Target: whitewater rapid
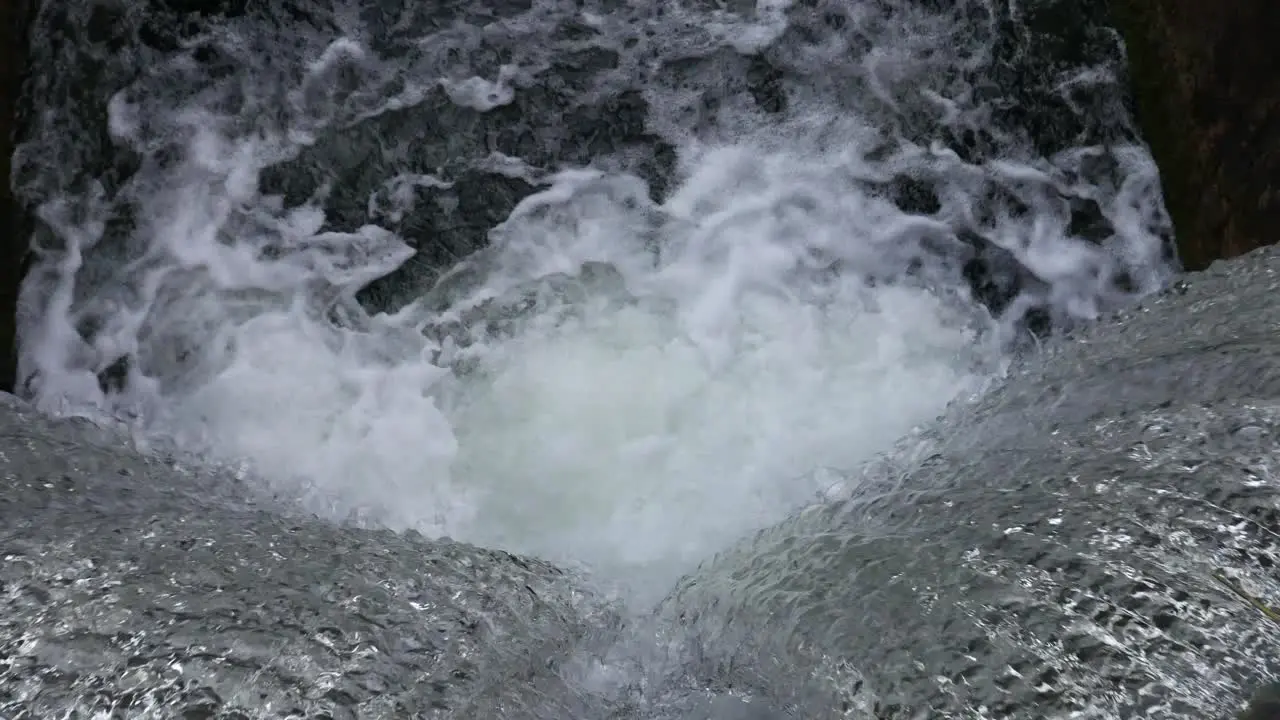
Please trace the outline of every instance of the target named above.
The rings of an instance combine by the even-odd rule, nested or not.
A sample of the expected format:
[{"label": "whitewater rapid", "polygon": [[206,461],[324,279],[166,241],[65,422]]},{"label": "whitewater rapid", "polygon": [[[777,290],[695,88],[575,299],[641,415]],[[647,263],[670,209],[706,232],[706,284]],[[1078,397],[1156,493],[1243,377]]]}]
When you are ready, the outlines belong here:
[{"label": "whitewater rapid", "polygon": [[[992,120],[995,101],[978,84],[1001,32],[995,4],[968,1],[949,12],[915,5],[831,4],[839,23],[802,4],[763,1],[748,10],[627,7],[578,10],[569,3],[538,3],[506,17],[423,30],[410,9],[381,30],[346,4],[322,9],[332,24],[256,25],[245,19],[210,25],[112,94],[98,128],[131,159],[133,173],[56,188],[37,172],[43,139],[25,145],[16,170],[48,231],[24,290],[21,369],[27,394],[45,411],[111,417],[147,437],[240,471],[324,517],[407,528],[582,566],[646,603],[712,553],[820,498],[857,492],[840,477],[1001,375],[1033,309],[1060,323],[1092,318],[1162,285],[1174,268],[1161,243],[1164,218],[1150,157],[1131,139],[1067,138],[1050,156]],[[670,144],[676,161],[658,178],[624,150],[534,158],[411,129],[380,137],[376,123],[446,98],[438,117],[491,117],[556,83],[555,56],[596,47],[619,58],[579,92],[587,103],[611,95],[610,83],[638,84],[647,107],[644,130]],[[445,215],[484,198],[458,193],[459,165],[531,187],[487,233],[485,247],[425,272],[405,273],[436,241],[407,221],[426,208]],[[991,312],[966,279],[978,237],[1003,254],[1006,300]],[[785,105],[750,100],[755,88],[717,89],[751,57],[772,52]],[[325,161],[347,168],[361,151],[372,157],[374,180],[324,176]],[[1086,238],[1072,225],[1081,202],[1097,209],[1106,237]],[[360,293],[390,275],[404,303],[377,307]],[[305,175],[316,167],[322,180],[303,194],[273,186],[273,173]],[[1115,83],[1104,71],[1076,69],[1060,91]],[[930,186],[930,202],[904,201],[892,187],[905,178]],[[374,126],[374,143],[344,148],[343,132]],[[329,206],[356,184],[368,194],[338,211]],[[955,140],[985,131],[985,155]],[[497,68],[481,50],[491,43],[504,48]],[[320,165],[288,169],[312,152]],[[552,125],[545,143],[566,142]]]}]

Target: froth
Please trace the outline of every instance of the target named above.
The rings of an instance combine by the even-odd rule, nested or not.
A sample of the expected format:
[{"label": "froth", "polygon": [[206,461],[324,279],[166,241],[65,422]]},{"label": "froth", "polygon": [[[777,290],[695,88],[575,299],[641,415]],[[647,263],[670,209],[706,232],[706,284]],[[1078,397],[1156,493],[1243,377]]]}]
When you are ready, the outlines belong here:
[{"label": "froth", "polygon": [[[410,276],[407,306],[376,313],[355,301],[358,290],[396,269],[432,239],[397,235],[422,190],[454,187],[445,168],[390,169],[370,187],[365,220],[338,231],[326,209],[327,186],[302,199],[263,194],[261,174],[313,146],[323,133],[414,107],[433,89],[481,114],[511,109],[556,54],[550,45],[526,42],[493,67],[451,67],[450,53],[537,34],[539,18],[565,20],[558,4],[480,28],[460,25],[410,43],[404,58],[384,57],[355,38],[304,37],[281,70],[248,51],[255,44],[229,32],[223,49],[246,62],[241,74],[198,96],[173,102],[169,82],[129,87],[111,103],[111,136],[141,157],[139,169],[113,197],[105,189],[49,200],[40,212],[53,237],[27,282],[21,360],[29,391],[47,410],[90,409],[120,417],[216,460],[244,462],[277,490],[330,517],[382,523],[588,564],[615,579],[654,588],[743,533],[776,520],[830,488],[830,470],[849,469],[1000,371],[1001,323],[972,298],[965,273],[978,252],[974,236],[1003,251],[1026,277],[1014,306],[1047,305],[1063,318],[1085,318],[1163,282],[1153,167],[1141,148],[1075,148],[1041,158],[1012,136],[992,158],[963,154],[921,129],[921,117],[953,129],[981,125],[984,109],[966,90],[966,75],[984,59],[989,38],[965,36],[971,27],[915,8],[899,17],[870,2],[847,14],[856,38],[830,36],[774,58],[800,78],[781,82],[788,106],[726,94],[711,119],[685,107],[710,95],[718,65],[787,42],[789,4],[761,1],[751,17],[686,10],[638,20],[636,8],[587,18],[600,48],[619,55],[617,71],[647,77],[648,127],[679,149],[674,190],[661,199],[638,174],[605,167],[536,167],[492,149],[467,167],[524,179],[538,187],[489,233],[489,245],[437,279]],[[1091,201],[1114,231],[1102,242],[1084,242],[1070,229],[1072,202]],[[928,188],[932,207],[907,209],[893,188],[905,178]],[[91,255],[121,213],[130,219],[120,250]],[[858,41],[857,61],[819,82],[810,71],[843,56]],[[196,71],[185,55],[155,77],[184,77]],[[579,97],[585,104],[605,90],[604,78]],[[699,58],[681,71],[680,52]]]},{"label": "froth", "polygon": [[[703,154],[678,192],[663,206],[654,206],[638,179],[589,171],[562,172],[545,190],[526,199],[498,230],[491,250],[471,261],[477,282],[453,293],[444,313],[416,307],[335,325],[308,288],[326,276],[313,267],[288,289],[271,273],[228,272],[221,254],[200,255],[209,269],[199,294],[151,312],[168,323],[225,313],[215,329],[218,358],[200,379],[152,387],[150,426],[218,459],[243,461],[315,512],[424,531],[590,565],[611,579],[659,589],[708,553],[814,499],[831,481],[817,469],[857,464],[991,373],[992,348],[981,344],[982,315],[924,287],[870,286],[866,279],[888,261],[873,243],[899,241],[906,218],[889,204],[853,193],[806,157],[721,147]],[[251,277],[266,278],[251,309],[235,299]],[[359,237],[318,234],[320,248],[359,246]],[[189,217],[167,216],[189,241],[192,218],[208,217],[195,207]],[[297,229],[315,220],[303,211],[285,214]],[[174,261],[190,268],[188,246]]]}]

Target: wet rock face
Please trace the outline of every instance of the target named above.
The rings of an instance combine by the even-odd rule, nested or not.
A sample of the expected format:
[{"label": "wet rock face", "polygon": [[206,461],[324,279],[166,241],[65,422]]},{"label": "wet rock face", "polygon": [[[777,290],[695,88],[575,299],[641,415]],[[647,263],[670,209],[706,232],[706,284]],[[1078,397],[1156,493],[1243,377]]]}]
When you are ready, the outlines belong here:
[{"label": "wet rock face", "polygon": [[225,476],[138,454],[125,447],[117,435],[81,421],[48,421],[6,395],[0,414],[0,630],[0,717],[63,717],[115,712],[138,718],[287,718],[497,717],[500,707],[515,711],[536,698],[539,707],[573,717],[577,712],[553,670],[586,627],[589,610],[600,610],[563,573],[545,563],[455,543],[333,525],[246,500],[253,490]]},{"label": "wet rock face", "polygon": [[1253,691],[1280,673],[1280,581],[1280,487],[1274,463],[1280,451],[1280,347],[1268,329],[1280,321],[1280,252],[1266,249],[1189,277],[1158,298],[1028,360],[1020,375],[973,407],[957,407],[938,429],[904,441],[898,453],[853,479],[847,500],[812,508],[721,556],[684,581],[668,601],[668,614],[696,632],[706,682],[748,689],[804,707],[806,717],[838,717],[841,709],[861,709],[878,719],[988,715],[1020,719],[1078,712],[1083,717],[1226,718],[1242,710]]},{"label": "wet rock face", "polygon": [[1215,259],[1228,258],[1275,241],[1275,229],[1280,221],[1280,186],[1276,179],[1280,164],[1280,57],[1275,50],[1275,38],[1280,31],[1280,6],[1262,0],[1236,3],[1220,8],[1189,0],[1111,0],[1111,12],[1126,41],[1140,125],[1161,170],[1163,188],[1176,231],[1179,254],[1187,269],[1202,269]]},{"label": "wet rock face", "polygon": [[3,180],[0,184],[0,391],[12,391],[15,379],[17,355],[15,340],[15,326],[18,291],[27,252],[28,220],[21,206],[12,196],[9,181],[14,138],[22,133],[15,126],[21,82],[26,66],[27,33],[34,3],[29,0],[15,0],[0,5],[0,41],[4,49],[0,53],[0,176]]}]

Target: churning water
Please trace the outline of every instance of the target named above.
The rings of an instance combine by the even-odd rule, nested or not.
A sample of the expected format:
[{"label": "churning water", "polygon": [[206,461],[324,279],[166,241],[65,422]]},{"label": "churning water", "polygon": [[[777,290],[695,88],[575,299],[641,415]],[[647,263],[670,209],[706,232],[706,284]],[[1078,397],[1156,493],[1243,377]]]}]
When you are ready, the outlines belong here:
[{"label": "churning water", "polygon": [[[35,61],[93,69],[101,99],[45,78],[14,171],[21,197],[39,210],[38,257],[25,286],[21,365],[26,392],[48,411],[106,414],[215,462],[233,464],[322,515],[401,527],[587,566],[636,602],[649,602],[710,553],[826,494],[855,492],[837,479],[955,400],[981,391],[1032,329],[1090,318],[1160,286],[1174,269],[1160,238],[1166,227],[1152,162],[1127,123],[1114,36],[1070,13],[1062,26],[1052,3],[811,0],[742,2],[539,1],[469,5],[343,0],[227,8],[226,16],[196,21],[179,8],[50,3],[43,11]],[[1073,38],[1068,49],[1045,26]]]}]

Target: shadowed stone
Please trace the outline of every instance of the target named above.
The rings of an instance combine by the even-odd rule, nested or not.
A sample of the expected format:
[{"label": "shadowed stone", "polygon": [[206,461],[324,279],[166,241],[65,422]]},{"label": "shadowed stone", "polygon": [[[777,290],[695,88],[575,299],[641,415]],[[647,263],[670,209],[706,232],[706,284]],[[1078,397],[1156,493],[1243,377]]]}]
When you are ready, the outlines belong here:
[{"label": "shadowed stone", "polygon": [[27,63],[27,32],[31,22],[34,0],[8,0],[0,5],[0,71],[0,391],[12,391],[15,381],[17,356],[16,339],[16,318],[18,291],[27,257],[28,224],[23,209],[11,194],[10,174],[14,140],[20,134],[15,126],[18,118],[17,102]]},{"label": "shadowed stone", "polygon": [[1266,0],[1242,0],[1221,5],[1192,0],[1110,0],[1112,15],[1126,42],[1139,123],[1161,172],[1164,195],[1174,224],[1180,258],[1188,270],[1202,269],[1215,259],[1231,257],[1275,241],[1280,213],[1280,55],[1274,46],[1280,33],[1280,4]]}]

